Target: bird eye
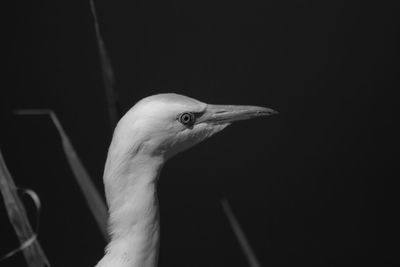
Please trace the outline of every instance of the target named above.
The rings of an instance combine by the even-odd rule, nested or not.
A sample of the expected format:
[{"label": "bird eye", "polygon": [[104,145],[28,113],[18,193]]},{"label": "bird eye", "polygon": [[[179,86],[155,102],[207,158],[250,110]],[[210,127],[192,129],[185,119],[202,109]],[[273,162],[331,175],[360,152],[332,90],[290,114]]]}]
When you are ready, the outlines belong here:
[{"label": "bird eye", "polygon": [[179,115],[178,120],[183,124],[187,126],[193,125],[194,121],[195,121],[195,117],[193,113],[187,112],[186,112]]}]

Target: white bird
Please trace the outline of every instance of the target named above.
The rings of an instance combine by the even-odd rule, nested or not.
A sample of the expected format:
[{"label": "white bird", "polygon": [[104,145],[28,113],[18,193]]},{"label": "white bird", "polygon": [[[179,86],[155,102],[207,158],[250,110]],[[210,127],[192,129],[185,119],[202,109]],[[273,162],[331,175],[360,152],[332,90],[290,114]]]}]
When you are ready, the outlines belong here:
[{"label": "white bird", "polygon": [[188,97],[176,94],[157,94],[143,99],[131,108],[122,118],[116,127],[108,153],[104,173],[104,181],[106,197],[109,210],[109,231],[112,239],[107,246],[105,255],[96,266],[101,267],[156,267],[158,258],[159,226],[159,217],[156,184],[162,167],[166,161],[178,152],[183,151],[222,130],[232,122],[277,113],[273,110],[268,108],[252,106],[218,105],[210,105]]}]

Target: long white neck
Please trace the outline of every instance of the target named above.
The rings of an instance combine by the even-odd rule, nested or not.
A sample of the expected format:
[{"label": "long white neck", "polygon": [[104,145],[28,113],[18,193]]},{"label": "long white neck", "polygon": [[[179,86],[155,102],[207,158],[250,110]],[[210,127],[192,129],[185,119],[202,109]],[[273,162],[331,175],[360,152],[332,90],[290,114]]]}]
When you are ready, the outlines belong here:
[{"label": "long white neck", "polygon": [[156,182],[164,161],[163,158],[153,157],[140,152],[140,147],[125,147],[123,142],[114,136],[114,139],[110,147],[105,169],[104,180],[106,196],[109,209],[109,229],[111,236],[111,240],[106,249],[105,255],[96,267],[153,267],[157,266],[159,234],[159,223],[158,202],[156,192]]}]

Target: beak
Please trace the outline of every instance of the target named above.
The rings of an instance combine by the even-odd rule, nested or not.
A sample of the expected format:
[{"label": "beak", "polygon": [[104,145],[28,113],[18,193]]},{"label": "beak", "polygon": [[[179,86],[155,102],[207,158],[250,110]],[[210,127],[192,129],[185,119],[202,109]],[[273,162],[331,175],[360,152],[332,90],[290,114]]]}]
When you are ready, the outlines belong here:
[{"label": "beak", "polygon": [[202,116],[198,119],[197,123],[205,122],[215,124],[219,124],[230,123],[235,121],[244,120],[250,119],[263,116],[268,116],[278,114],[278,112],[269,108],[254,106],[225,105],[208,105],[206,110]]}]

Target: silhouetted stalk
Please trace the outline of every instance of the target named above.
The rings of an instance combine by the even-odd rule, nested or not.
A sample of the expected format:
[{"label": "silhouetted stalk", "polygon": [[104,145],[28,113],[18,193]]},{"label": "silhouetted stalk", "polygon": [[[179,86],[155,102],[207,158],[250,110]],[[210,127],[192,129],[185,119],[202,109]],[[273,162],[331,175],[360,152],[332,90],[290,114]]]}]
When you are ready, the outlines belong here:
[{"label": "silhouetted stalk", "polygon": [[14,229],[21,244],[19,248],[14,250],[1,258],[2,260],[7,258],[22,250],[27,263],[29,267],[36,267],[51,266],[38,240],[36,235],[33,231],[27,216],[26,211],[17,193],[17,188],[3,158],[1,151],[0,152],[0,188],[9,219]]},{"label": "silhouetted stalk", "polygon": [[113,69],[103,40],[101,35],[98,21],[96,11],[93,0],[90,0],[90,5],[94,21],[94,24],[97,42],[99,50],[100,61],[101,65],[103,81],[106,95],[107,105],[111,129],[111,133],[113,131],[117,123],[120,116],[118,109],[118,96],[116,91],[114,87],[115,81]]},{"label": "silhouetted stalk", "polygon": [[76,180],[94,217],[103,236],[107,242],[109,239],[107,228],[107,222],[108,214],[106,205],[98,191],[94,185],[88,173],[73,147],[71,142],[56,115],[52,110],[17,110],[15,114],[24,115],[49,115],[53,122],[61,138],[63,149],[69,164],[72,170]]}]

